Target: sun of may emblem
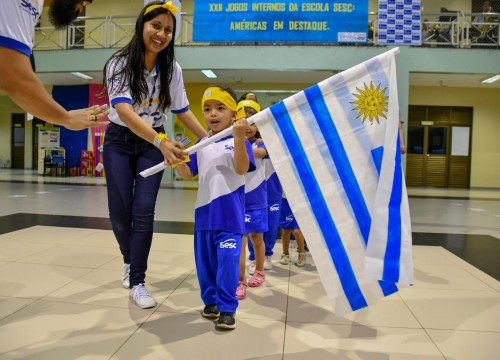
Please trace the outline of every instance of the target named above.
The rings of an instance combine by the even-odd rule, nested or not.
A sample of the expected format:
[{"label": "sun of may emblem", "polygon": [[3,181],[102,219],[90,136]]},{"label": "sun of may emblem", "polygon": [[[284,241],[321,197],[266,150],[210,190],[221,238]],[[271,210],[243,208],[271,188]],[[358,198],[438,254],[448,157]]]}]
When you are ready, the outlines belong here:
[{"label": "sun of may emblem", "polygon": [[363,116],[363,123],[368,118],[372,125],[375,119],[380,124],[379,118],[381,117],[386,118],[388,101],[388,96],[384,96],[387,89],[388,88],[380,89],[381,83],[375,88],[371,81],[369,88],[364,82],[364,90],[357,88],[358,93],[351,94],[358,99],[350,103],[358,106],[351,110],[355,111],[358,110],[357,119]]}]

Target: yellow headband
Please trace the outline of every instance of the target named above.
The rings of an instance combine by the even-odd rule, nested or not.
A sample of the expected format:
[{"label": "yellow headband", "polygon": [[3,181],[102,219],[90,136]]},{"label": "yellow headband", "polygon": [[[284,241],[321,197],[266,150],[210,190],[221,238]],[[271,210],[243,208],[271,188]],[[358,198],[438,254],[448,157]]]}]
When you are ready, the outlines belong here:
[{"label": "yellow headband", "polygon": [[249,107],[253,109],[257,112],[260,112],[261,109],[259,104],[256,102],[252,100],[243,100],[238,103],[238,109],[246,107]]},{"label": "yellow headband", "polygon": [[150,12],[155,9],[160,8],[164,8],[171,12],[174,16],[175,16],[178,11],[178,8],[174,5],[173,5],[172,1],[169,1],[161,5],[152,5],[147,8],[144,13],[144,15],[148,14]]},{"label": "yellow headband", "polygon": [[202,99],[202,109],[204,106],[205,101],[210,100],[215,100],[220,102],[226,106],[230,111],[237,112],[237,106],[236,102],[232,96],[226,91],[218,87],[210,87],[205,90]]}]

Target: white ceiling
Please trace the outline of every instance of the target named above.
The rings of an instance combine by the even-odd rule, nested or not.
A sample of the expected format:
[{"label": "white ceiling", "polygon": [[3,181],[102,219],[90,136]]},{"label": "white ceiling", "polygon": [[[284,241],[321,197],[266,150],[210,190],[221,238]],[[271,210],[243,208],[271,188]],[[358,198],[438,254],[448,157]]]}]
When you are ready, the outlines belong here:
[{"label": "white ceiling", "polygon": [[[315,84],[335,74],[333,71],[266,71],[244,70],[217,70],[218,79],[208,79],[198,70],[183,70],[184,83],[217,83],[229,85],[243,83],[282,84]],[[410,76],[410,85],[415,86],[469,87],[478,88],[500,88],[500,81],[490,84],[484,84],[480,82],[493,74],[458,74],[412,73]],[[85,80],[68,73],[40,73],[38,74],[43,83],[57,85],[73,85],[93,83],[102,83],[102,72],[88,72],[84,74],[92,76],[93,80]]]}]

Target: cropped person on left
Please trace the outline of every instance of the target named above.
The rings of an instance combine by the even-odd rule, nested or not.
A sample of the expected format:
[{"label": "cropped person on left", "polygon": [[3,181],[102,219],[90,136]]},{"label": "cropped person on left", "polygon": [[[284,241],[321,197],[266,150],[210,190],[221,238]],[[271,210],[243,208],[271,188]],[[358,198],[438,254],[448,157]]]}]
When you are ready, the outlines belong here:
[{"label": "cropped person on left", "polygon": [[71,130],[79,130],[87,128],[106,125],[106,123],[96,121],[105,117],[108,113],[107,105],[103,106],[96,105],[89,108],[67,111],[51,97],[36,74],[34,60],[32,55],[33,41],[35,34],[35,27],[39,20],[44,6],[49,7],[49,19],[56,29],[63,29],[69,25],[83,12],[85,7],[91,4],[93,0],[1,0],[0,16],[0,91],[5,93],[21,108],[38,118],[50,123],[63,126]]},{"label": "cropped person on left", "polygon": [[107,61],[104,71],[104,89],[109,95],[111,110],[109,117],[110,123],[106,131],[104,147],[104,165],[107,179],[108,203],[112,228],[124,260],[122,286],[129,288],[132,301],[141,308],[150,308],[156,306],[156,302],[146,289],[145,282],[148,258],[152,241],[155,206],[163,172],[144,178],[138,173],[163,161],[168,165],[178,164],[186,154],[181,143],[168,139],[163,127],[166,117],[165,113],[169,109],[196,135],[200,137],[208,135],[190,110],[184,87],[181,68],[174,57],[174,42],[176,23],[175,14],[178,10],[170,1],[166,3],[158,1],[147,4],[142,10],[136,22],[135,34],[127,45],[116,53]]}]

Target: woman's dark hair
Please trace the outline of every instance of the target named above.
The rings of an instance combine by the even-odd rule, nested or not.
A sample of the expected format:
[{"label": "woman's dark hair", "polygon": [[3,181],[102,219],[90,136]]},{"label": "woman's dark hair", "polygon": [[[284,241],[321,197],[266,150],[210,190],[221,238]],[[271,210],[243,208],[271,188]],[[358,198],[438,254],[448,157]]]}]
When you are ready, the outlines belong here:
[{"label": "woman's dark hair", "polygon": [[167,9],[160,7],[153,10],[144,15],[147,8],[152,5],[163,5],[163,1],[155,1],[145,5],[136,21],[135,32],[131,40],[125,47],[118,51],[107,61],[103,71],[103,88],[102,95],[106,94],[108,91],[106,70],[109,64],[115,68],[122,62],[126,63],[116,72],[111,71],[114,77],[124,77],[120,87],[112,91],[119,91],[127,84],[130,88],[133,102],[137,104],[141,102],[141,98],[148,95],[148,88],[144,74],[145,65],[144,60],[145,48],[143,38],[144,23],[152,19],[161,14],[170,14],[173,19],[173,27],[172,40],[166,48],[159,52],[157,62],[160,70],[159,75],[161,85],[159,96],[159,108],[163,111],[171,105],[170,83],[173,75],[175,59],[174,50],[176,19],[174,15]]}]

